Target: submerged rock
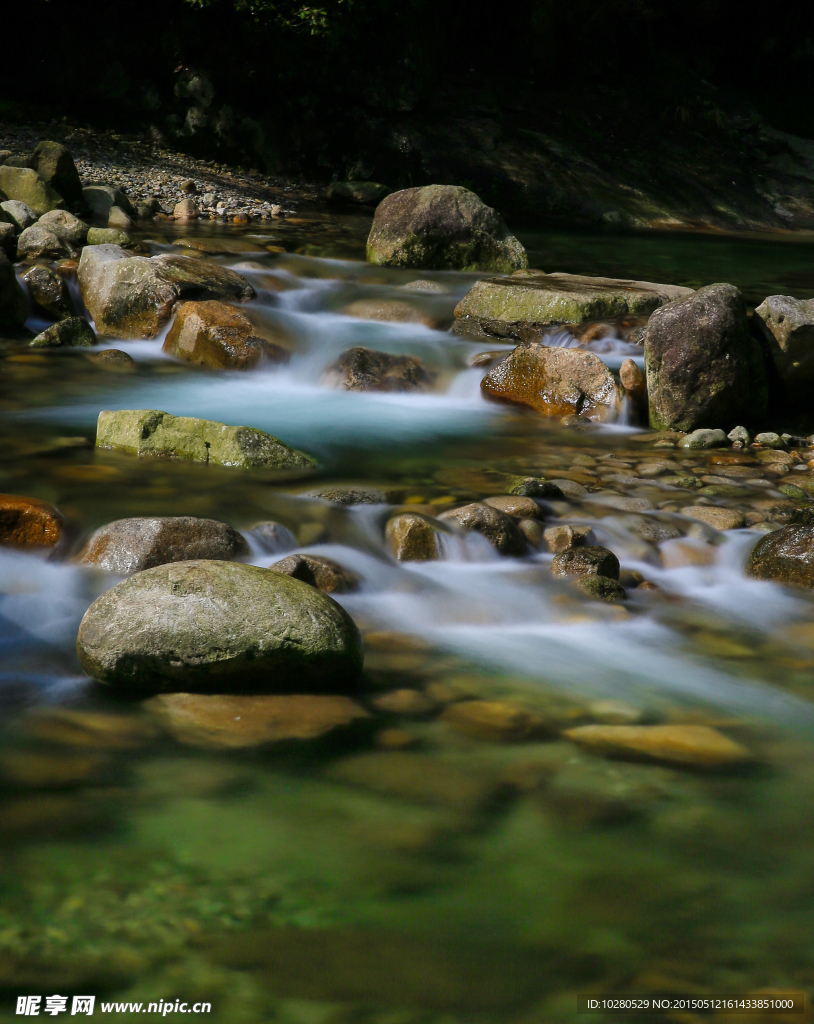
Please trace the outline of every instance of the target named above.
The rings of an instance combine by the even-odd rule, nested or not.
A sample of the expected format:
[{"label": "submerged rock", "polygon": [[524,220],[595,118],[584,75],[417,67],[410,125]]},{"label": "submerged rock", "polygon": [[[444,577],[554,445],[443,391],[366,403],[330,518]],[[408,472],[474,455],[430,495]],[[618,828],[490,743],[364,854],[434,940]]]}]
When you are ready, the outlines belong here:
[{"label": "submerged rock", "polygon": [[584,322],[631,315],[642,316],[675,299],[693,294],[691,289],[648,282],[587,277],[562,273],[546,274],[539,272],[478,281],[456,306],[454,331],[480,340],[485,339],[505,338],[520,341],[536,341],[554,324],[579,324]]},{"label": "submerged rock", "polygon": [[269,566],[269,570],[286,575],[314,587],[324,593],[345,593],[358,589],[360,577],[333,560],[325,557],[295,553]]},{"label": "submerged rock", "polygon": [[385,541],[393,556],[400,561],[425,561],[438,559],[440,554],[437,531],[425,518],[414,513],[403,513],[388,520],[385,531]]},{"label": "submerged rock", "polygon": [[359,299],[341,308],[340,312],[346,315],[368,320],[401,323],[415,323],[430,327],[437,327],[437,320],[406,302],[392,299],[379,300],[373,299]]},{"label": "submerged rock", "polygon": [[34,338],[30,343],[30,348],[76,347],[93,347],[98,340],[88,322],[80,317],[73,316],[55,323]]},{"label": "submerged rock", "polygon": [[330,205],[376,205],[392,192],[386,185],[369,181],[337,181],[328,186],[325,198]]},{"label": "submerged rock", "polygon": [[38,547],[52,547],[60,541],[63,535],[63,518],[54,507],[37,499],[5,494],[0,496],[0,545],[19,548]]},{"label": "submerged rock", "polygon": [[765,415],[768,394],[766,372],[760,342],[750,334],[743,297],[738,289],[729,284],[713,284],[657,310],[649,318],[645,340],[645,353],[650,423],[656,429],[676,429],[690,431],[709,423],[735,424],[744,419],[751,422]]},{"label": "submerged rock", "polygon": [[279,523],[272,521],[265,521],[256,524],[251,528],[250,532],[256,539],[263,550],[268,553],[276,553],[296,546],[297,542],[296,537],[288,528]]},{"label": "submerged rock", "polygon": [[138,517],[119,520],[105,525],[94,532],[78,558],[81,563],[96,566],[118,574],[126,575],[171,562],[199,559],[229,560],[248,555],[249,548],[242,536],[230,526],[219,521],[185,516],[156,518]]},{"label": "submerged rock", "polygon": [[249,369],[264,361],[280,363],[288,359],[290,354],[286,349],[255,336],[252,322],[236,308],[220,301],[210,300],[201,302],[186,302],[181,306],[163,345],[163,351],[192,363],[212,368]]},{"label": "submerged rock", "polygon": [[101,411],[98,417],[96,447],[119,449],[139,455],[157,455],[172,456],[232,467],[310,468],[316,465],[310,456],[292,449],[269,434],[247,426],[230,426],[214,421],[188,417],[176,417],[158,410]]},{"label": "submerged rock", "polygon": [[411,356],[398,356],[361,347],[346,350],[325,372],[324,381],[350,391],[412,392],[426,389],[432,382],[433,376],[418,358]]},{"label": "submerged rock", "polygon": [[41,179],[50,186],[71,205],[82,205],[83,195],[79,176],[70,151],[63,145],[54,141],[41,141],[35,148],[29,160],[29,166],[34,169]]},{"label": "submerged rock", "polygon": [[96,365],[100,366],[101,368],[118,372],[133,372],[136,368],[136,362],[129,354],[117,349],[106,349],[95,353],[89,354],[85,357]]},{"label": "submerged rock", "polygon": [[144,705],[179,742],[196,747],[219,749],[240,749],[270,743],[316,740],[354,725],[371,717],[363,707],[347,696],[311,694],[258,696],[173,693],[159,695],[147,701]]},{"label": "submerged rock", "polygon": [[557,555],[552,562],[550,568],[553,575],[561,577],[574,577],[599,576],[619,581],[620,565],[618,559],[613,552],[601,546],[584,545],[565,550]]},{"label": "submerged rock", "polygon": [[367,245],[367,260],[373,264],[409,268],[507,272],[526,266],[528,262],[524,248],[509,232],[501,216],[483,203],[476,194],[460,186],[431,185],[399,191],[388,196],[377,207]]},{"label": "submerged rock", "polygon": [[75,316],[75,312],[66,283],[60,274],[50,268],[43,265],[36,265],[24,274],[23,278],[28,288],[30,297],[34,306],[54,319],[60,320]]},{"label": "submerged rock", "polygon": [[538,343],[518,346],[507,359],[488,372],[481,381],[481,389],[489,396],[499,400],[527,406],[547,417],[580,414],[603,418],[616,408],[618,400],[616,383],[605,365],[594,353],[573,349],[549,347]]},{"label": "submerged rock", "polygon": [[627,595],[625,589],[617,580],[601,575],[594,576],[584,576],[575,580],[575,585],[590,598],[611,603],[615,603],[625,600]]},{"label": "submerged rock", "polygon": [[476,739],[496,741],[510,741],[514,742],[533,739],[551,733],[551,727],[542,718],[515,704],[503,701],[469,700],[452,704],[442,713],[441,718],[446,724],[457,732]]},{"label": "submerged rock", "polygon": [[488,505],[477,502],[441,513],[439,519],[456,523],[465,530],[477,532],[483,536],[501,553],[511,555],[523,555],[526,549],[526,541],[512,517],[501,511]]},{"label": "submerged rock", "polygon": [[64,208],[66,201],[31,168],[13,167],[7,164],[0,166],[0,189],[8,199],[24,203],[40,216],[54,209]]},{"label": "submerged rock", "polygon": [[90,676],[119,690],[153,690],[161,692],[278,692],[305,691],[340,692],[355,688],[362,668],[363,646],[359,631],[345,610],[314,588],[276,572],[236,562],[195,560],[167,564],[140,572],[102,594],[87,611],[78,630],[77,651],[81,665]]},{"label": "submerged rock", "polygon": [[760,540],[750,553],[746,568],[747,574],[755,578],[814,588],[814,526],[807,523],[800,523],[786,526],[768,534]]},{"label": "submerged rock", "polygon": [[743,514],[736,510],[723,507],[695,505],[679,509],[682,514],[702,522],[718,530],[741,529],[747,524]]},{"label": "submerged rock", "polygon": [[78,272],[78,279],[83,299],[100,335],[128,338],[153,338],[169,319],[176,303],[183,299],[196,300],[219,299],[246,301],[254,296],[254,291],[247,281],[234,271],[186,256],[166,254],[150,258],[133,255],[117,245],[91,245],[83,250]]},{"label": "submerged rock", "polygon": [[747,749],[711,727],[698,725],[643,725],[637,726],[615,725],[586,725],[564,731],[566,737],[596,753],[627,758],[649,760],[698,768],[723,768],[748,762],[752,757]]}]

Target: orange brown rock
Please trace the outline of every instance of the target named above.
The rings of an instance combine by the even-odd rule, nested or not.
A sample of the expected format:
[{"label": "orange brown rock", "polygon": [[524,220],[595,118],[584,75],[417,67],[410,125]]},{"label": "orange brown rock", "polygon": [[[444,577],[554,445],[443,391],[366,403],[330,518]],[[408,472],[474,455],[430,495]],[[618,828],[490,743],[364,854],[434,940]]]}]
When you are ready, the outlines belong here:
[{"label": "orange brown rock", "polygon": [[55,546],[63,535],[63,521],[58,511],[47,503],[31,498],[12,495],[0,495],[0,545],[19,548]]}]

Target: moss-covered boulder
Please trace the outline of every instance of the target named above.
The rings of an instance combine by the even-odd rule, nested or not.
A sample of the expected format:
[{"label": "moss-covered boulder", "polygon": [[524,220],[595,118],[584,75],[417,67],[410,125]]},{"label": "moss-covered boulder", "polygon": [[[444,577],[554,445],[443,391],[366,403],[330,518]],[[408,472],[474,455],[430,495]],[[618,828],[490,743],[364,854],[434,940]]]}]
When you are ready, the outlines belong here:
[{"label": "moss-covered boulder", "polygon": [[477,340],[503,338],[534,341],[554,324],[579,324],[587,321],[612,319],[624,316],[647,316],[661,305],[692,293],[692,289],[640,281],[587,277],[562,273],[545,274],[536,270],[503,278],[486,279],[477,282],[456,306],[454,332]]},{"label": "moss-covered boulder", "polygon": [[367,260],[373,264],[409,268],[508,272],[528,265],[527,256],[521,243],[510,234],[501,216],[493,209],[485,205],[476,194],[460,186],[430,185],[400,191],[387,196],[377,207],[367,245]]},{"label": "moss-covered boulder", "polygon": [[30,348],[81,347],[92,347],[97,343],[97,339],[91,327],[84,318],[72,316],[53,324],[34,338],[30,343]]},{"label": "moss-covered boulder", "polygon": [[32,169],[2,165],[0,169],[0,188],[9,200],[15,200],[26,204],[39,216],[55,209],[64,208],[65,200]]},{"label": "moss-covered boulder", "polygon": [[116,228],[108,228],[93,227],[89,228],[86,241],[88,245],[106,245],[110,244],[122,247],[129,247],[133,245],[133,240],[127,232]]},{"label": "moss-covered boulder", "polygon": [[101,411],[98,417],[96,447],[117,449],[139,455],[159,455],[183,458],[230,467],[249,468],[306,469],[317,465],[310,456],[292,449],[276,438],[262,431],[247,426],[230,426],[214,421],[189,417],[177,417],[158,410]]},{"label": "moss-covered boulder", "polygon": [[118,245],[89,245],[83,250],[78,272],[78,279],[83,299],[100,335],[128,338],[154,338],[170,318],[178,300],[197,300],[220,299],[242,302],[254,297],[254,290],[242,276],[224,267],[181,255],[164,255],[153,257],[134,256]]},{"label": "moss-covered boulder", "polygon": [[35,148],[29,160],[29,166],[71,206],[82,205],[83,201],[80,179],[70,151],[62,144],[52,141],[41,141]]},{"label": "moss-covered boulder", "polygon": [[648,320],[644,343],[650,425],[656,429],[691,431],[701,427],[720,426],[726,429],[737,424],[759,422],[766,412],[768,396],[767,375],[761,343],[750,333],[743,296],[734,285],[722,283],[710,285],[693,294],[657,309]]},{"label": "moss-covered boulder", "polygon": [[229,561],[194,560],[167,564],[140,572],[102,594],[88,609],[78,630],[77,651],[81,665],[92,678],[123,691],[190,692],[343,692],[356,688],[363,663],[363,644],[357,628],[348,614],[328,596],[304,583],[266,569]]}]

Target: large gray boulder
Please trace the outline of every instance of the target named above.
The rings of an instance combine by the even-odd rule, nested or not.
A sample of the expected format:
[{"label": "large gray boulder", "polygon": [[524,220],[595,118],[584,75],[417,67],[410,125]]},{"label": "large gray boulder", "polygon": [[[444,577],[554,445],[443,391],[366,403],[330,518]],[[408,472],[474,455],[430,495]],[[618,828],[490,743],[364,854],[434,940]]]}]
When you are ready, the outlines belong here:
[{"label": "large gray boulder", "polygon": [[135,216],[135,212],[129,200],[125,194],[114,187],[105,185],[92,185],[82,188],[82,201],[91,211],[94,216],[107,221],[111,208],[115,206],[123,210],[130,217]]},{"label": "large gray boulder", "polygon": [[524,341],[536,340],[554,324],[578,324],[593,320],[606,320],[626,316],[646,316],[668,302],[693,294],[691,289],[642,281],[589,277],[560,273],[547,274],[528,270],[505,278],[486,279],[476,282],[455,308],[454,332],[477,339],[509,338]]},{"label": "large gray boulder", "polygon": [[154,338],[170,318],[175,305],[180,300],[222,299],[228,301],[246,301],[254,296],[254,290],[242,276],[226,268],[186,256],[165,254],[151,258],[133,255],[118,245],[89,245],[83,250],[78,271],[78,279],[83,299],[100,335],[124,338]]},{"label": "large gray boulder", "polygon": [[111,572],[126,575],[172,562],[201,559],[226,561],[248,555],[249,547],[242,535],[227,524],[214,520],[184,516],[158,518],[138,517],[119,520],[105,525],[94,532],[78,558],[81,563],[100,567]]},{"label": "large gray boulder", "polygon": [[65,204],[63,197],[38,176],[35,170],[25,167],[14,167],[6,165],[0,166],[0,188],[9,200],[15,200],[26,204],[39,216],[53,209],[64,208]]},{"label": "large gray boulder", "polygon": [[750,333],[744,300],[739,290],[731,284],[714,284],[656,310],[649,319],[644,340],[650,423],[653,428],[692,431],[699,427],[718,425],[727,428],[738,423],[759,421],[766,411],[768,392],[766,369],[760,342]]},{"label": "large gray boulder", "polygon": [[52,231],[38,222],[22,231],[17,241],[17,255],[20,260],[39,258],[55,259],[70,258],[76,257],[78,254],[76,249]]},{"label": "large gray boulder", "polygon": [[24,325],[29,313],[29,304],[27,296],[17,279],[13,265],[4,252],[0,251],[0,330],[16,331]]},{"label": "large gray boulder", "polygon": [[356,688],[363,663],[363,641],[351,617],[329,597],[305,583],[259,567],[227,561],[194,560],[167,564],[140,572],[102,594],[87,611],[78,630],[77,651],[81,665],[92,678],[123,691],[192,692],[342,692]]},{"label": "large gray boulder", "polygon": [[8,200],[0,203],[0,207],[9,222],[13,223],[19,233],[33,224],[38,220],[37,215],[33,209],[25,203],[18,200]]},{"label": "large gray boulder", "polygon": [[755,310],[754,322],[766,339],[777,374],[791,397],[797,400],[807,397],[814,378],[814,300],[799,300],[790,296],[776,295],[766,298]]},{"label": "large gray boulder", "polygon": [[316,464],[309,456],[290,448],[276,438],[262,431],[247,426],[230,426],[214,421],[189,417],[177,417],[158,410],[101,411],[98,417],[96,447],[117,449],[134,454],[177,457],[229,467],[291,469],[313,468]]},{"label": "large gray boulder", "polygon": [[48,229],[71,246],[78,249],[85,244],[89,228],[87,223],[68,211],[62,210],[52,210],[40,217],[37,223],[38,227]]},{"label": "large gray boulder", "polygon": [[62,144],[52,141],[41,141],[35,148],[29,160],[29,166],[71,206],[81,205],[83,201],[81,183],[70,151]]},{"label": "large gray boulder", "polygon": [[487,373],[480,384],[485,395],[497,400],[527,406],[544,416],[582,415],[594,419],[607,419],[615,410],[619,400],[616,384],[606,365],[595,354],[579,349],[547,346],[537,343],[518,346],[510,356]]},{"label": "large gray boulder", "polygon": [[814,588],[814,526],[806,524],[796,524],[787,526],[772,532],[763,537],[752,550],[747,561],[747,573],[754,578],[807,587]]},{"label": "large gray boulder", "polygon": [[460,186],[431,185],[399,191],[388,196],[377,207],[367,245],[367,260],[373,264],[410,268],[508,272],[528,265],[526,253],[520,242],[510,234],[501,215],[483,203],[476,194]]}]

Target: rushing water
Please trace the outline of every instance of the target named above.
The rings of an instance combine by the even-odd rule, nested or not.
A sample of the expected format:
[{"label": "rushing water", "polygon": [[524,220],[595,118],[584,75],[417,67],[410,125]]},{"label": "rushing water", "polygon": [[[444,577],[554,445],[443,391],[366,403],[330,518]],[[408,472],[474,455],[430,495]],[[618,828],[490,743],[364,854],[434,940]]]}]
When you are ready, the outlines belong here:
[{"label": "rushing water", "polygon": [[[259,232],[209,227],[229,254],[210,257],[245,274],[258,293],[247,309],[257,323],[284,334],[294,354],[288,365],[242,373],[201,371],[163,356],[160,341],[114,343],[138,361],[132,372],[104,372],[79,352],[34,353],[8,344],[2,377],[2,489],[54,502],[67,519],[70,543],[54,558],[0,550],[0,700],[7,726],[0,761],[0,890],[0,1020],[14,1017],[12,995],[86,992],[117,1001],[210,1001],[216,1020],[255,1022],[572,1021],[578,992],[747,993],[766,989],[810,989],[814,979],[814,714],[814,605],[808,596],[744,577],[744,562],[798,470],[763,464],[765,474],[730,479],[710,455],[660,447],[632,422],[574,427],[482,400],[474,354],[488,349],[448,334],[453,308],[475,276],[387,271],[360,263],[367,218],[314,213]],[[201,515],[226,520],[248,536],[254,563],[267,566],[294,549],[329,556],[361,577],[360,590],[340,597],[367,637],[366,686],[372,695],[402,688],[423,689],[437,710],[381,722],[396,729],[404,749],[389,749],[369,734],[339,743],[227,753],[179,744],[160,732],[139,706],[117,702],[84,679],[73,652],[77,626],[89,603],[116,580],[72,563],[71,556],[95,527],[125,515]],[[395,506],[430,515],[501,491],[507,473],[563,480],[568,500],[544,503],[545,519],[586,526],[618,555],[631,597],[623,606],[589,602],[550,576],[550,553],[501,558],[481,536],[447,533],[441,562],[397,563],[384,545],[384,524]],[[814,294],[810,243],[673,236],[630,238],[552,233],[526,238],[538,266],[699,284],[732,279],[755,302],[769,291]],[[95,451],[92,442],[99,409],[147,407],[262,428],[320,459],[317,475],[282,477]],[[557,735],[559,728],[588,720],[710,724],[749,748],[753,762],[735,772],[716,774],[594,757]],[[421,395],[351,393],[328,388],[322,375],[341,351],[356,345],[417,356],[436,374],[433,390]],[[510,700],[556,724],[545,741],[498,743],[460,735],[436,715],[445,702],[461,697]],[[714,502],[750,513],[750,528],[719,533],[683,515],[702,483]],[[408,301],[433,326],[361,320],[341,311],[359,299]],[[307,494],[333,486],[380,492],[379,503],[337,507]],[[612,367],[637,350],[612,331],[591,345]],[[292,531],[272,553],[252,526],[270,519]],[[659,457],[676,463],[673,476],[696,476],[695,489],[663,482],[652,466]],[[170,248],[173,236],[144,235],[153,253]],[[434,282],[435,291],[403,288],[417,278]],[[642,577],[660,589],[634,589]],[[563,332],[551,344],[577,343]]]}]

